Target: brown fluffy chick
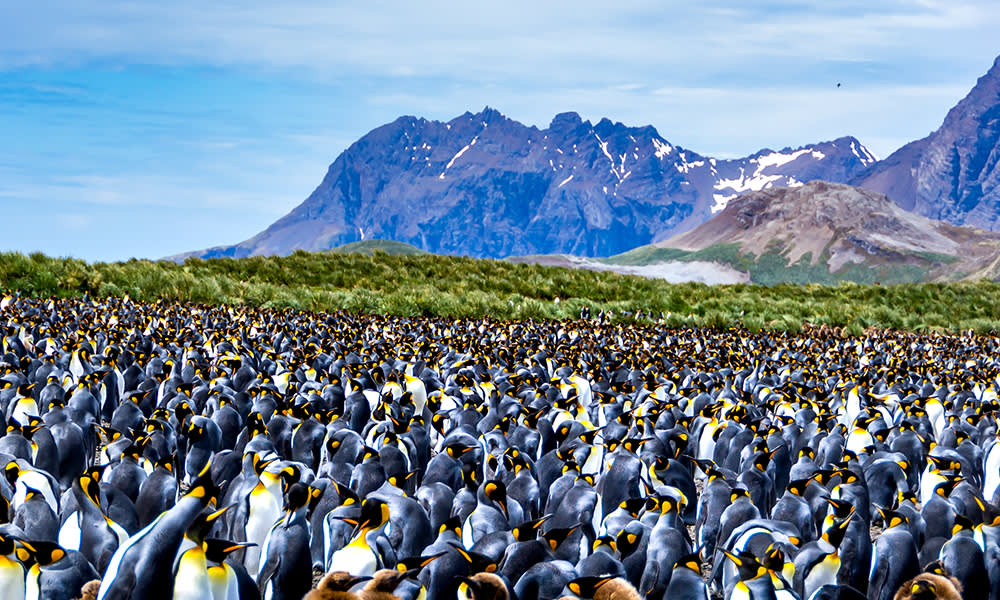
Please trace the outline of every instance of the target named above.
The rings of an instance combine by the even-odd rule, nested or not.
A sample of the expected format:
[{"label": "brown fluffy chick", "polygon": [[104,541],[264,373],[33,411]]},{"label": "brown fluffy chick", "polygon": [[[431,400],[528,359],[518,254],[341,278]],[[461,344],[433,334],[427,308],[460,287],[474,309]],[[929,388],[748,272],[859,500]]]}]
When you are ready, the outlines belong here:
[{"label": "brown fluffy chick", "polygon": [[96,600],[100,588],[101,582],[100,580],[92,580],[84,585],[81,590],[81,600]]},{"label": "brown fluffy chick", "polygon": [[510,595],[504,580],[500,577],[492,573],[481,572],[469,577],[463,577],[460,586],[467,586],[466,596],[474,600],[509,600]]},{"label": "brown fluffy chick", "polygon": [[360,596],[349,591],[354,586],[364,581],[368,581],[371,577],[355,577],[344,571],[335,571],[326,574],[314,590],[310,591],[302,600],[360,600]]},{"label": "brown fluffy chick", "polygon": [[960,582],[952,577],[947,577],[931,573],[923,573],[904,583],[895,595],[894,600],[962,600]]},{"label": "brown fluffy chick", "polygon": [[390,569],[383,569],[376,572],[371,579],[357,595],[363,600],[401,600],[393,594],[399,584],[409,576],[409,572]]},{"label": "brown fluffy chick", "polygon": [[566,585],[575,594],[581,598],[591,598],[595,600],[642,600],[640,594],[632,584],[626,579],[612,576],[601,576],[597,577],[589,576],[575,579]]}]

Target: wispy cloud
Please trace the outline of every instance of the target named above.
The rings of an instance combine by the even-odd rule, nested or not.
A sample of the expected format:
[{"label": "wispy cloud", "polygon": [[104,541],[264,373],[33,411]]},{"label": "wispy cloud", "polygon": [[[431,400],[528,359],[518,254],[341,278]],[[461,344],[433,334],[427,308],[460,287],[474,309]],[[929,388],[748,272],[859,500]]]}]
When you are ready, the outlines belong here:
[{"label": "wispy cloud", "polygon": [[87,257],[157,256],[247,238],[305,198],[340,151],[371,129],[404,114],[444,120],[489,105],[524,123],[545,127],[556,113],[574,109],[592,121],[605,117],[632,125],[653,125],[671,142],[719,158],[853,134],[881,155],[932,130],[1000,53],[995,33],[1000,27],[1000,4],[993,0],[842,0],[796,0],[687,2],[652,0],[516,0],[498,5],[451,0],[346,2],[341,0],[166,2],[38,0],[5,5],[0,32],[0,203],[26,225],[3,242],[16,248],[89,253]]},{"label": "wispy cloud", "polygon": [[[319,72],[330,78],[355,71],[392,76],[440,76],[474,68],[479,76],[537,79],[580,75],[590,67],[604,77],[614,71],[645,75],[648,66],[707,66],[722,58],[746,64],[756,58],[823,60],[893,60],[885,51],[894,49],[912,54],[913,42],[924,42],[928,36],[994,31],[1000,11],[995,2],[978,0],[959,3],[927,1],[846,2],[793,1],[761,3],[670,3],[628,0],[611,4],[592,0],[541,2],[515,0],[502,6],[449,1],[356,3],[305,1],[274,3],[199,2],[143,3],[112,1],[90,4],[45,0],[7,6],[4,24],[0,26],[0,61],[9,66],[64,64],[83,61],[117,61],[172,65],[194,61],[220,65],[248,65]],[[934,44],[935,53],[961,52],[951,44]],[[963,46],[990,47],[990,38],[964,41]]]}]

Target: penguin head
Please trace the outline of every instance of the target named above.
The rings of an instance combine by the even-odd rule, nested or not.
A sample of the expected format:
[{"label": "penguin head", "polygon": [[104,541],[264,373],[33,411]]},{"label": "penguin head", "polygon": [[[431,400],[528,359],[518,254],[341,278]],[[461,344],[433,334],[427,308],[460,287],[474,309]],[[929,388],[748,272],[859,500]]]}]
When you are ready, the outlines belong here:
[{"label": "penguin head", "polygon": [[766,549],[763,557],[760,561],[768,570],[781,573],[786,566],[787,555],[780,542],[772,542]]},{"label": "penguin head", "polygon": [[188,538],[196,543],[202,543],[206,537],[212,530],[217,520],[227,512],[234,505],[228,505],[218,510],[214,511],[204,510],[198,514],[185,533]]},{"label": "penguin head", "polygon": [[25,492],[26,490],[24,501],[26,502],[30,501],[34,499],[40,499],[45,500],[42,492],[28,485],[25,485]]},{"label": "penguin head", "polygon": [[446,532],[451,532],[460,538],[462,534],[462,524],[457,516],[453,516],[443,522],[440,526],[438,532],[438,536]]},{"label": "penguin head", "polygon": [[474,574],[470,577],[460,577],[459,590],[465,592],[465,594],[473,600],[504,600],[509,597],[508,587],[505,581],[498,575],[491,573],[482,572]]},{"label": "penguin head", "polygon": [[218,485],[212,480],[210,471],[212,462],[210,459],[192,484],[189,490],[184,497],[197,499],[201,501],[206,505],[216,500],[220,492]]},{"label": "penguin head", "polygon": [[962,514],[956,516],[954,524],[952,528],[952,537],[958,536],[964,532],[973,533],[974,529],[974,525],[972,521]]},{"label": "penguin head", "polygon": [[283,467],[278,474],[282,481],[285,488],[286,488],[300,481],[302,474],[302,469],[298,464],[290,463]]},{"label": "penguin head", "polygon": [[464,559],[470,572],[475,573],[495,573],[498,569],[498,565],[489,557],[477,552],[471,550],[467,551],[460,545],[449,541],[449,545],[457,551],[460,556]]},{"label": "penguin head", "polygon": [[543,533],[542,536],[545,540],[552,551],[554,551],[580,527],[579,525],[567,528],[555,528]]},{"label": "penguin head", "polygon": [[591,546],[591,553],[601,552],[605,552],[613,556],[617,556],[617,545],[615,539],[610,536],[606,535],[595,538]]},{"label": "penguin head", "polygon": [[16,547],[14,538],[0,533],[0,556],[9,556],[15,552]]},{"label": "penguin head", "polygon": [[297,512],[302,509],[306,508],[310,500],[310,496],[309,487],[304,484],[296,482],[289,486],[285,494],[284,510],[290,514]]},{"label": "penguin head", "polygon": [[366,498],[362,503],[361,514],[358,522],[358,526],[363,529],[377,529],[390,520],[389,507],[384,501],[371,498]]},{"label": "penguin head", "polygon": [[416,574],[420,570],[415,570],[412,574],[410,570],[401,571],[396,569],[381,569],[376,571],[369,582],[365,585],[365,590],[387,593],[392,594],[401,583],[407,578]]},{"label": "penguin head", "polygon": [[205,558],[213,562],[220,563],[227,559],[225,558],[234,552],[257,545],[253,542],[232,542],[217,538],[208,538],[203,543],[205,550]]},{"label": "penguin head", "polygon": [[835,548],[839,548],[851,519],[855,513],[855,509],[852,505],[847,516],[841,519],[835,519],[833,525],[822,533],[822,539],[824,540]]},{"label": "penguin head", "polygon": [[854,506],[848,502],[843,500],[828,497],[824,497],[824,500],[832,507],[832,516],[836,519],[845,519],[854,510]]},{"label": "penguin head", "polygon": [[951,493],[958,484],[965,480],[963,477],[956,475],[945,475],[944,480],[935,485],[934,489],[934,493],[939,496],[945,498],[949,497]]},{"label": "penguin head", "polygon": [[258,477],[262,476],[269,465],[273,463],[277,459],[265,459],[258,453],[253,453],[251,460],[252,467],[255,473]]},{"label": "penguin head", "polygon": [[521,542],[536,539],[541,526],[549,519],[549,514],[540,518],[519,524],[512,529],[512,534],[517,541]]},{"label": "penguin head", "polygon": [[7,463],[4,470],[5,476],[9,483],[13,486],[16,482],[22,472],[20,467],[17,462],[12,460]]},{"label": "penguin head", "polygon": [[731,491],[730,499],[730,503],[734,503],[740,499],[745,498],[749,500],[750,497],[749,492],[746,488],[740,487],[733,487]]},{"label": "penguin head", "polygon": [[66,555],[66,551],[56,543],[45,541],[34,541],[29,544],[21,543],[21,547],[30,552],[32,556],[32,560],[42,567],[46,567],[56,563],[63,559]]},{"label": "penguin head", "polygon": [[396,571],[404,573],[409,577],[414,577],[422,569],[436,560],[448,554],[448,550],[431,555],[411,557],[398,560],[396,567]]},{"label": "penguin head", "polygon": [[318,590],[326,590],[338,592],[347,592],[356,585],[371,580],[372,576],[354,576],[345,571],[335,571],[326,574],[317,586]]},{"label": "penguin head", "polygon": [[905,526],[908,524],[909,520],[905,514],[875,506],[876,510],[882,518],[884,525],[884,529],[888,529],[899,526]]},{"label": "penguin head", "polygon": [[590,576],[577,578],[567,583],[567,588],[581,598],[593,598],[599,589],[616,578],[614,575],[604,575],[600,576]]},{"label": "penguin head", "polygon": [[723,554],[737,566],[740,580],[745,581],[753,579],[767,573],[767,568],[759,562],[755,556],[750,552],[745,550],[736,555],[722,548]]},{"label": "penguin head", "polygon": [[330,480],[339,498],[341,506],[348,506],[356,504],[360,504],[361,501],[359,497],[352,489],[339,483],[334,480]]},{"label": "penguin head", "polygon": [[787,486],[788,491],[796,496],[802,497],[805,494],[807,486],[814,481],[809,478],[790,481]]},{"label": "penguin head", "polygon": [[[624,501],[619,504],[619,507],[625,511],[635,519],[637,519],[649,501],[649,499],[640,497],[635,497]],[[654,498],[652,502],[656,502]]]},{"label": "penguin head", "polygon": [[929,572],[926,572],[903,584],[896,597],[902,600],[957,600],[961,598],[962,587],[960,582],[955,578]]},{"label": "penguin head", "polygon": [[684,568],[694,572],[700,577],[702,573],[701,568],[700,558],[697,552],[681,556],[673,565],[673,569]]}]

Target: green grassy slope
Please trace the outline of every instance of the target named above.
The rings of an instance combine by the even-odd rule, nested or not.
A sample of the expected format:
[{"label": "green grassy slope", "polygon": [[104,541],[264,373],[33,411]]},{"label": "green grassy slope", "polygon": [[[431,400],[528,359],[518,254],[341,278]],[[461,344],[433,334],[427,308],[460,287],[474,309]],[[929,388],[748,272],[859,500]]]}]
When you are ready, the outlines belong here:
[{"label": "green grassy slope", "polygon": [[0,288],[37,296],[93,295],[98,296],[129,294],[133,299],[276,306],[313,310],[344,309],[357,312],[403,315],[490,316],[498,318],[576,318],[582,306],[590,306],[595,317],[600,310],[611,310],[621,319],[638,310],[663,317],[671,326],[745,326],[751,329],[798,329],[807,323],[840,327],[853,334],[871,326],[922,331],[938,329],[1000,330],[1000,285],[992,282],[882,286],[842,283],[834,286],[780,284],[775,286],[680,284],[600,272],[446,256],[299,252],[287,257],[258,257],[243,259],[190,259],[182,264],[137,260],[115,263],[88,263],[75,259],[49,257],[39,254],[0,253]]},{"label": "green grassy slope", "polygon": [[870,284],[883,284],[918,283],[931,280],[936,273],[959,261],[955,256],[917,252],[859,263],[850,263],[833,272],[828,267],[830,257],[826,250],[815,263],[810,252],[793,263],[785,256],[787,250],[775,244],[759,256],[749,252],[742,253],[737,243],[715,245],[696,251],[689,251],[651,246],[643,246],[622,254],[601,260],[608,264],[633,265],[645,265],[669,261],[710,261],[730,266],[749,275],[751,282],[763,285],[773,285],[784,283],[834,285],[843,282]]},{"label": "green grassy slope", "polygon": [[406,243],[388,240],[366,240],[362,241],[346,244],[330,250],[330,252],[337,253],[361,253],[371,255],[376,252],[382,252],[392,255],[423,255],[428,254],[426,251]]}]

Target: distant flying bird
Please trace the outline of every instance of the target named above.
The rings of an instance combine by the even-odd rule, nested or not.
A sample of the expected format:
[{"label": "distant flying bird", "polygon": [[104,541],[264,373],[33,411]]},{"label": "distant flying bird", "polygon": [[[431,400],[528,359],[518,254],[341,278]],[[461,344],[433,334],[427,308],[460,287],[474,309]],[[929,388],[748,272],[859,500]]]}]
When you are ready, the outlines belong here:
[{"label": "distant flying bird", "polygon": [[840,88],[841,87],[841,83],[839,81],[836,85],[837,88]]}]

